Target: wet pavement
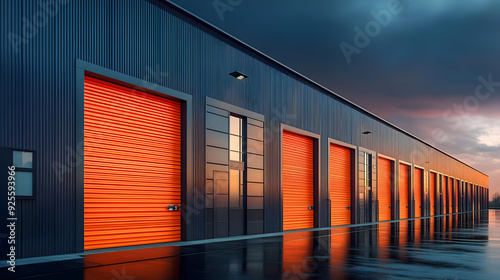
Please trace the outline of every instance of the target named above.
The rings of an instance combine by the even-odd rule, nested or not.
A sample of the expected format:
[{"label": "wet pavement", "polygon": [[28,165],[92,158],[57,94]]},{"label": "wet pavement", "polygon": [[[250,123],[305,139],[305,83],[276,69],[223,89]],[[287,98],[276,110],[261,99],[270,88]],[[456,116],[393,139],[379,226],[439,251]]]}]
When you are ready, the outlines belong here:
[{"label": "wet pavement", "polygon": [[85,255],[77,259],[17,266],[15,273],[7,271],[7,267],[1,267],[0,279],[98,279],[121,280],[160,279],[500,279],[500,210],[487,210],[471,213],[350,227],[341,227],[323,230],[286,233],[282,235],[185,246],[172,246]]}]

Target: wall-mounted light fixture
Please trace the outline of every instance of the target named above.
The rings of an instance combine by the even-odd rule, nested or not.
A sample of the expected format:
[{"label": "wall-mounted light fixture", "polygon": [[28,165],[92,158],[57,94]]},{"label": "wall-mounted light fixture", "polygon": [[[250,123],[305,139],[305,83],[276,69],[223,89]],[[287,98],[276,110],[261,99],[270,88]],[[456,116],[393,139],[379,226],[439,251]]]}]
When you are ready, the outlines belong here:
[{"label": "wall-mounted light fixture", "polygon": [[367,134],[371,134],[373,132],[369,131],[366,131],[362,132],[362,134],[367,135]]},{"label": "wall-mounted light fixture", "polygon": [[236,71],[233,72],[228,75],[230,75],[234,77],[239,80],[242,80],[248,77],[248,76],[240,72]]}]

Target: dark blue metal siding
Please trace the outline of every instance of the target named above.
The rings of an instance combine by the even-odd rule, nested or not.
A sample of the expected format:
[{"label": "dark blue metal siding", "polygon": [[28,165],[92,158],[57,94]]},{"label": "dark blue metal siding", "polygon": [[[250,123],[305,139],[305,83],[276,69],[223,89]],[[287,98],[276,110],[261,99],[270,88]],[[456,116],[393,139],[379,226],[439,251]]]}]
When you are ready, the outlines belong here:
[{"label": "dark blue metal siding", "polygon": [[[194,173],[195,201],[202,205],[205,181],[204,151],[205,95],[210,97],[265,115],[265,232],[274,232],[280,229],[279,179],[280,122],[321,135],[322,154],[325,155],[327,137],[363,147],[460,178],[463,170],[472,170],[463,164],[439,152],[321,90],[304,79],[271,62],[171,7],[158,1],[135,0],[109,1],[92,0],[64,1],[53,16],[48,15],[46,24],[37,27],[33,37],[20,46],[20,51],[16,53],[7,39],[9,32],[22,34],[23,19],[33,20],[34,15],[43,11],[38,1],[26,1],[9,0],[0,2],[2,20],[0,26],[2,32],[0,85],[1,117],[0,147],[35,150],[38,159],[36,163],[37,199],[20,201],[18,209],[19,221],[20,257],[27,257],[76,252],[77,218],[75,196],[75,167],[82,164],[82,145],[75,141],[76,60],[79,59],[144,81],[145,85],[156,84],[192,95],[194,116]],[[190,234],[187,239],[203,239],[205,231],[203,208],[197,208],[188,225]],[[322,177],[322,196],[326,197],[327,177],[327,158],[323,156],[321,171]],[[236,70],[250,75],[246,80],[238,81],[227,74]],[[414,149],[421,150],[426,160],[413,156]],[[373,131],[371,135],[361,135],[364,130]],[[323,206],[322,215],[328,213]],[[322,224],[328,220],[323,216]]]},{"label": "dark blue metal siding", "polygon": [[[17,53],[7,39],[2,41],[2,80],[2,85],[6,85],[6,90],[2,89],[2,110],[6,116],[2,120],[1,146],[22,149],[35,150],[37,161],[35,167],[36,185],[36,200],[19,200],[17,206],[18,224],[17,222],[18,255],[25,256],[65,253],[74,251],[74,237],[65,233],[74,231],[74,220],[71,216],[74,194],[71,174],[67,173],[58,178],[51,168],[54,162],[65,162],[69,154],[65,149],[73,146],[73,135],[74,119],[72,115],[73,98],[72,79],[68,80],[67,75],[75,70],[65,66],[65,49],[61,50],[56,42],[61,41],[62,34],[57,33],[58,22],[64,19],[55,17],[47,20],[45,25],[31,29],[33,36],[28,36],[27,43],[21,44]],[[22,20],[33,21],[33,16],[40,10],[34,3],[23,1],[2,1],[2,26],[8,25],[7,28],[2,27],[2,38],[6,38],[9,33],[22,34]]]}]

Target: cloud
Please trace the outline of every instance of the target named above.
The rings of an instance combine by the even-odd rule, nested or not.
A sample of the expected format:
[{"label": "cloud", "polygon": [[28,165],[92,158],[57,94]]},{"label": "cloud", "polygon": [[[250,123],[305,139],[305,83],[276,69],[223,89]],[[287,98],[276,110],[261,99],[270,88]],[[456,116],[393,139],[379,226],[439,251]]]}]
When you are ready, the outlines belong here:
[{"label": "cloud", "polygon": [[296,0],[284,1],[245,0],[231,11],[226,13],[222,22],[212,6],[213,1],[197,0],[172,0],[197,15],[277,60],[374,113],[423,139],[431,139],[434,129],[442,129],[447,136],[447,141],[436,143],[438,147],[477,168],[491,175],[491,186],[500,185],[499,161],[500,129],[500,88],[486,100],[481,100],[476,109],[461,113],[457,111],[469,97],[473,96],[478,83],[477,77],[492,74],[495,81],[500,81],[500,71],[497,64],[500,59],[500,38],[498,34],[500,1],[494,0],[459,1],[455,0],[400,0],[404,10],[391,18],[390,24],[382,29],[361,52],[352,57],[352,63],[348,64],[338,45],[344,41],[352,44],[355,34],[353,27],[363,27],[374,18],[370,12],[386,9],[389,0],[329,0],[307,1]]},{"label": "cloud", "polygon": [[[457,127],[446,124],[442,118],[430,117],[397,117],[389,118],[389,121],[400,127],[407,129],[411,133],[422,139],[425,139],[433,145],[439,148],[490,176],[490,193],[500,192],[500,187],[497,182],[500,182],[500,119],[473,115],[464,116],[462,124]],[[434,137],[434,133],[437,129],[445,133],[443,138],[438,138]]]}]

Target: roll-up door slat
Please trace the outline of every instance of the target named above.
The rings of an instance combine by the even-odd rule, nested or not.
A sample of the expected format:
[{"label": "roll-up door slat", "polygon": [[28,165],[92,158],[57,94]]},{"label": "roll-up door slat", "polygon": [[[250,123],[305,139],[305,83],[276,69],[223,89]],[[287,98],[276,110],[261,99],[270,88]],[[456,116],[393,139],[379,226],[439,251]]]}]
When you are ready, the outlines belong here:
[{"label": "roll-up door slat", "polygon": [[351,222],[351,210],[349,210],[351,206],[351,149],[337,145],[331,144],[330,149],[330,184],[331,216],[331,226],[350,224]]},{"label": "roll-up door slat", "polygon": [[307,208],[314,205],[314,144],[312,138],[285,131],[283,133],[283,221],[283,230],[310,228],[314,227],[314,211]]},{"label": "roll-up door slat", "polygon": [[167,205],[180,205],[181,201],[181,104],[176,101],[135,90],[91,77],[85,77],[84,114],[84,250],[175,241],[180,241],[181,226],[180,211],[167,211]]}]

